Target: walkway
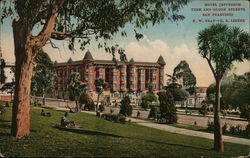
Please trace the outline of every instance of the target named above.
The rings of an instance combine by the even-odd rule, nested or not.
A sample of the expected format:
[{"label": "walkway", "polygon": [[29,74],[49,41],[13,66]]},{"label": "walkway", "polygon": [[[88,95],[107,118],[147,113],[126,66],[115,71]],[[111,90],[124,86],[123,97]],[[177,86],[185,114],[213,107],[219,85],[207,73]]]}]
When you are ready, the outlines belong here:
[{"label": "walkway", "polygon": [[[128,118],[132,120],[130,121],[135,123],[137,123],[136,124],[144,126],[161,130],[166,131],[173,133],[177,133],[180,134],[193,136],[205,138],[210,139],[214,139],[213,136],[215,136],[211,133],[202,132],[191,130],[180,128],[175,127],[164,124],[159,124],[143,120],[132,118]],[[250,139],[239,138],[235,137],[227,136],[223,136],[223,141],[228,142],[239,144],[248,145],[250,146]]]}]

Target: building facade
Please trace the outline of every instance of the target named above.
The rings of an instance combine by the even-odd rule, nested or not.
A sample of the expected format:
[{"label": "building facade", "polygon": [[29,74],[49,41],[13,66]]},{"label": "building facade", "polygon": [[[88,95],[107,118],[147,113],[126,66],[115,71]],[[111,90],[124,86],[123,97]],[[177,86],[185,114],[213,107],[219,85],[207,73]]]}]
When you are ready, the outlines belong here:
[{"label": "building facade", "polygon": [[157,62],[136,62],[133,58],[127,63],[121,61],[103,60],[95,60],[89,51],[87,51],[83,59],[84,60],[74,61],[70,58],[68,62],[60,63],[55,62],[54,66],[56,72],[57,78],[55,87],[56,91],[55,95],[59,98],[68,98],[68,78],[71,73],[76,72],[80,73],[82,81],[87,84],[88,91],[95,97],[95,87],[94,83],[96,79],[100,78],[104,79],[107,84],[108,82],[109,88],[105,90],[104,95],[113,98],[123,98],[126,93],[133,94],[136,96],[141,96],[147,89],[147,84],[152,84],[154,91],[159,91],[163,89],[164,79],[164,72],[165,62],[162,56],[158,58]]}]

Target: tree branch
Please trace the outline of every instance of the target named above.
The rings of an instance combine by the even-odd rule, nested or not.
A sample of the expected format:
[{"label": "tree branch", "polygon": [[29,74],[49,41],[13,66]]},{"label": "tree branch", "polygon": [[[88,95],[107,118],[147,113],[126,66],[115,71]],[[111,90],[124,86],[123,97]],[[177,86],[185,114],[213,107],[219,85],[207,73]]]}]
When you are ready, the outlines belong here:
[{"label": "tree branch", "polygon": [[67,38],[88,38],[88,35],[92,35],[90,34],[92,33],[86,34],[77,35],[71,32],[61,32],[55,31],[51,33],[51,38],[54,39],[59,40],[63,40]]},{"label": "tree branch", "polygon": [[206,57],[205,58],[207,61],[211,70],[212,70],[213,76],[214,74],[215,79],[217,79],[217,75],[213,67],[210,59]]}]

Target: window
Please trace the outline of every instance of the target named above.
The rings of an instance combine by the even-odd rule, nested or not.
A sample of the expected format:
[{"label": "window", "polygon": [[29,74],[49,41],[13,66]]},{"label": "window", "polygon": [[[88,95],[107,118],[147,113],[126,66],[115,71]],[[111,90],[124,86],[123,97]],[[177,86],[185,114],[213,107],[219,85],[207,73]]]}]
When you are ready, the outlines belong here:
[{"label": "window", "polygon": [[85,76],[85,80],[88,81],[88,76]]},{"label": "window", "polygon": [[116,72],[116,68],[113,68],[113,72]]},{"label": "window", "polygon": [[92,80],[92,76],[89,76],[89,80]]},{"label": "window", "polygon": [[105,70],[102,68],[98,68],[97,71],[99,72],[103,72]]},{"label": "window", "polygon": [[130,88],[135,88],[134,84],[132,84],[131,83]]},{"label": "window", "polygon": [[89,71],[92,72],[92,66],[89,66]]},{"label": "window", "polygon": [[124,81],[125,80],[125,76],[121,76],[121,80]]},{"label": "window", "polygon": [[137,79],[136,78],[135,76],[130,76],[130,80],[132,81]]},{"label": "window", "polygon": [[146,71],[143,69],[141,69],[140,72],[143,73]]},{"label": "window", "polygon": [[124,89],[125,88],[125,84],[121,84],[121,88]]},{"label": "window", "polygon": [[160,73],[164,73],[164,70],[162,69],[161,68]]},{"label": "window", "polygon": [[117,76],[113,76],[113,81],[116,81],[117,80]]},{"label": "window", "polygon": [[153,68],[152,73],[156,73],[156,70],[154,69]]},{"label": "window", "polygon": [[156,76],[153,76],[152,79],[155,80],[156,80]]},{"label": "window", "polygon": [[160,80],[163,80],[163,77],[161,75]]},{"label": "window", "polygon": [[117,84],[113,84],[113,89],[116,89],[117,88]]},{"label": "window", "polygon": [[142,84],[141,83],[140,88],[144,88],[144,84]]},{"label": "window", "polygon": [[125,70],[124,67],[122,67],[121,70],[122,74]]},{"label": "window", "polygon": [[153,84],[153,88],[156,89],[156,84]]},{"label": "window", "polygon": [[141,76],[140,79],[142,81],[144,81],[144,76]]},{"label": "window", "polygon": [[130,72],[134,73],[133,72],[136,70],[134,68],[130,68]]},{"label": "window", "polygon": [[96,78],[103,79],[103,77],[104,76],[100,75]]},{"label": "window", "polygon": [[164,88],[163,87],[162,83],[160,86],[160,89]]},{"label": "window", "polygon": [[92,89],[93,88],[92,84],[89,84],[89,88]]},{"label": "window", "polygon": [[86,65],[85,70],[87,73],[88,71],[88,67]]}]

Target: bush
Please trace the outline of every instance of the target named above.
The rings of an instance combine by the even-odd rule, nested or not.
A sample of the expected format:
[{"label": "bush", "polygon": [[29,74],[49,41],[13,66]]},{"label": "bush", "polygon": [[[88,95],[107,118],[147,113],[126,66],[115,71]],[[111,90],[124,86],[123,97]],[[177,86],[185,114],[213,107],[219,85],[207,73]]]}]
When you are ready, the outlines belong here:
[{"label": "bush", "polygon": [[102,103],[99,107],[99,111],[102,112],[106,109],[105,108],[103,104]]},{"label": "bush", "polygon": [[102,114],[102,118],[104,118],[106,120],[113,122],[119,123],[123,123],[123,125],[126,121],[126,117],[122,115],[108,114]]},{"label": "bush", "polygon": [[227,128],[228,130],[228,125],[225,123],[222,128],[222,134],[227,134],[228,132]]},{"label": "bush", "polygon": [[121,102],[120,108],[120,112],[119,113],[125,116],[131,116],[132,114],[133,108],[130,104],[131,102],[129,96],[125,96]]},{"label": "bush", "polygon": [[157,115],[157,108],[155,106],[151,106],[150,112],[149,113],[148,118],[151,118],[156,119]]},{"label": "bush", "polygon": [[230,134],[234,135],[238,134],[236,132],[236,127],[232,126],[230,126],[229,131]]},{"label": "bush", "polygon": [[250,120],[248,124],[249,125],[247,125],[245,130],[243,132],[244,137],[249,138],[250,138]]},{"label": "bush", "polygon": [[206,115],[208,114],[208,107],[204,102],[199,110],[199,113],[205,116]]},{"label": "bush", "polygon": [[5,112],[5,106],[1,105],[0,106],[0,114],[6,113]]},{"label": "bush", "polygon": [[83,108],[85,110],[94,111],[95,110],[95,106],[94,102],[87,92],[85,92],[80,96],[79,103],[84,104],[85,104]]},{"label": "bush", "polygon": [[161,91],[163,92],[158,92],[157,94],[159,97],[160,106],[160,110],[161,118],[166,120],[166,123],[177,123],[177,110],[175,106],[174,99],[172,95],[169,91]]},{"label": "bush", "polygon": [[10,107],[10,103],[8,102],[6,102],[5,105],[6,107]]},{"label": "bush", "polygon": [[214,123],[215,122],[211,121],[212,122],[208,121],[207,126],[207,130],[210,131],[214,131]]},{"label": "bush", "polygon": [[240,110],[241,114],[240,112],[240,117],[243,118],[250,119],[249,116],[250,118],[250,105],[243,105],[245,106],[240,106]]}]

